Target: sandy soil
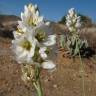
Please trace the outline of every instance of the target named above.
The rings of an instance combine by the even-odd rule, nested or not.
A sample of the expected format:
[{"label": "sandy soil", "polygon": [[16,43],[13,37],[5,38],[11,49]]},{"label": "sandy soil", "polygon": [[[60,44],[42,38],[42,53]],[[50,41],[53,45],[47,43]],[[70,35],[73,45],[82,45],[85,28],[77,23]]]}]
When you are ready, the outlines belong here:
[{"label": "sandy soil", "polygon": [[[48,71],[46,70],[42,70],[41,76],[43,89],[44,91],[44,96],[83,96],[82,83],[81,67],[79,58],[78,57],[74,60],[65,56],[63,51],[61,50],[59,50],[57,54],[56,59],[55,61],[57,66],[55,70]],[[21,74],[20,65],[16,63],[14,57],[10,48],[11,44],[11,40],[7,39],[4,39],[0,37],[0,96],[36,96],[34,88],[28,86],[24,84],[24,83],[21,79]],[[87,59],[83,59],[84,68],[85,88],[85,92],[86,96],[96,96],[96,57],[94,57]]]}]

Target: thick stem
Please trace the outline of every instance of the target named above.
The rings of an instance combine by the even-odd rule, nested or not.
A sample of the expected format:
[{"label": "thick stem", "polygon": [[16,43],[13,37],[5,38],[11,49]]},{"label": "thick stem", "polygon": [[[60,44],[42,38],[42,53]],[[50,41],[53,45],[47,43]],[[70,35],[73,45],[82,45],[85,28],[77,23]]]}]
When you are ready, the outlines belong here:
[{"label": "thick stem", "polygon": [[38,93],[37,91],[38,95],[39,96],[43,96],[43,93],[40,80],[37,81],[38,89]]},{"label": "thick stem", "polygon": [[36,78],[34,79],[36,79],[33,83],[34,86],[36,90],[37,94],[37,96],[43,96],[43,93],[40,80],[40,67],[36,66],[36,70],[35,68],[36,72],[35,70],[36,74],[35,72]]},{"label": "thick stem", "polygon": [[43,94],[41,86],[39,81],[37,81],[33,83],[34,86],[36,90],[37,96],[43,96]]}]

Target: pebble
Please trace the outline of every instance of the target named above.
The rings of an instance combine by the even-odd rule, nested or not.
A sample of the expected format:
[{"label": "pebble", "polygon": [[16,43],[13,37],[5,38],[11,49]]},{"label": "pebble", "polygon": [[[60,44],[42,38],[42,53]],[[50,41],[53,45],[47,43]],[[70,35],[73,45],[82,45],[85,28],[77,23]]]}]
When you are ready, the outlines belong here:
[{"label": "pebble", "polygon": [[57,88],[57,84],[54,84],[53,87],[56,88]]}]

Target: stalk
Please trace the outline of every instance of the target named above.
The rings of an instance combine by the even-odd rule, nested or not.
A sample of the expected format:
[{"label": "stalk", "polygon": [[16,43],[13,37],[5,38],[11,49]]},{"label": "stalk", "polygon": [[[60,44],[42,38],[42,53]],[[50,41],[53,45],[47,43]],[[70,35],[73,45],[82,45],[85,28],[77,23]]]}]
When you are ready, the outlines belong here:
[{"label": "stalk", "polygon": [[[85,93],[85,83],[84,72],[84,68],[82,58],[80,52],[80,48],[78,46],[79,58],[80,58],[81,70],[82,82],[82,90],[83,88],[82,96],[86,96]],[[77,45],[78,45],[77,39],[76,41]],[[78,38],[79,38],[79,37],[78,36]]]},{"label": "stalk", "polygon": [[80,51],[79,52],[80,63],[81,61],[80,65],[81,63],[81,71],[82,79],[82,83],[83,93],[82,91],[83,96],[87,96],[85,94],[85,83],[84,72],[84,68],[81,56]]},{"label": "stalk", "polygon": [[43,91],[41,86],[40,75],[40,68],[41,67],[37,66],[35,68],[35,76],[36,74],[35,81],[33,83],[35,89],[37,94],[37,96],[43,96]]},{"label": "stalk", "polygon": [[38,96],[43,96],[43,93],[42,88],[40,82],[41,81],[37,81],[32,84],[34,85],[37,95]]}]

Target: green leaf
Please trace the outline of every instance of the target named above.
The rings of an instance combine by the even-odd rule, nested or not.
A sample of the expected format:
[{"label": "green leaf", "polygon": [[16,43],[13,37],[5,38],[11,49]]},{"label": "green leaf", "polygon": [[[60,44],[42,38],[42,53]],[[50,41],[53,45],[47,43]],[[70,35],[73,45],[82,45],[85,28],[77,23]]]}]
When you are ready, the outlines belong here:
[{"label": "green leaf", "polygon": [[65,36],[64,35],[60,35],[60,45],[63,49],[65,46]]}]

